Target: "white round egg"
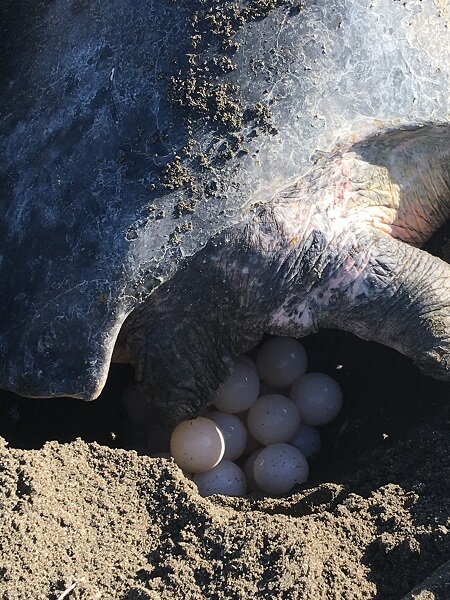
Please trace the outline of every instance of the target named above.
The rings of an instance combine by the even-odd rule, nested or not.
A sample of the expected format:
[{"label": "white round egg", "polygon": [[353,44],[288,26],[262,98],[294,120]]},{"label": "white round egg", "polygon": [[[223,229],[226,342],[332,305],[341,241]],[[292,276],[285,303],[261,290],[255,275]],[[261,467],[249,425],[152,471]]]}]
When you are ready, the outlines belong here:
[{"label": "white round egg", "polygon": [[298,409],[293,402],[283,395],[277,394],[270,394],[272,395],[261,396],[253,405],[248,412],[247,421],[249,431],[256,440],[265,445],[288,441],[294,434],[300,423],[300,417]]},{"label": "white round egg", "polygon": [[321,447],[321,438],[317,429],[310,425],[300,424],[295,434],[289,441],[289,443],[299,449],[306,458],[308,458],[318,453]]},{"label": "white round egg", "polygon": [[258,396],[259,392],[259,379],[256,371],[252,366],[239,361],[234,364],[234,368],[232,374],[223,382],[218,391],[214,403],[215,407],[224,412],[229,413],[235,413],[247,410],[254,402]]},{"label": "white round egg", "polygon": [[234,461],[242,455],[245,449],[247,441],[247,431],[239,417],[233,414],[230,414],[219,411],[213,411],[208,414],[208,418],[214,421],[222,432],[225,442],[225,451],[223,457],[223,459]]},{"label": "white round egg", "polygon": [[309,473],[309,468],[307,460],[298,449],[288,444],[282,443],[268,446],[259,452],[254,463],[254,479],[258,487],[264,492],[270,494],[281,494],[289,492],[296,484],[303,483],[307,480]]},{"label": "white round egg", "polygon": [[281,389],[289,386],[299,377],[306,372],[307,364],[307,357],[305,349],[297,340],[290,338],[275,337],[269,340],[262,345],[257,355],[256,362],[257,370],[261,380],[270,386]]},{"label": "white round egg", "polygon": [[202,497],[206,497],[215,494],[220,494],[230,496],[244,496],[247,490],[245,475],[238,465],[228,460],[223,460],[216,466],[207,472],[194,474],[193,479],[198,488],[199,492]]},{"label": "white round egg", "polygon": [[333,420],[339,413],[342,407],[343,399],[342,391],[338,383],[328,375],[323,373],[309,373],[299,378],[292,386],[289,396],[296,405],[299,411],[301,417],[302,423],[315,426],[318,426],[326,424]]},{"label": "white round egg", "polygon": [[202,417],[198,417],[197,419],[185,421],[176,426],[171,436],[170,443],[170,448],[171,454],[180,468],[189,472],[198,473],[204,472],[209,470],[216,466],[222,459],[225,449],[225,442],[222,432],[212,420]]}]

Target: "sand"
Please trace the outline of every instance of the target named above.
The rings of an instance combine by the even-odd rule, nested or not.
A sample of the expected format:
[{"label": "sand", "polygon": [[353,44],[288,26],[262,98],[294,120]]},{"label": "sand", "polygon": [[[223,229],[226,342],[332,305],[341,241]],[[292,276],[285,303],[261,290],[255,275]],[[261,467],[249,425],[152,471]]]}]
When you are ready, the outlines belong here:
[{"label": "sand", "polygon": [[[239,598],[322,599],[387,599],[419,598],[423,600],[450,598],[450,481],[450,412],[447,385],[421,376],[405,357],[375,344],[364,343],[347,334],[325,332],[306,340],[312,370],[320,366],[339,380],[346,397],[345,411],[337,422],[323,429],[324,447],[321,457],[312,466],[312,480],[289,495],[275,499],[255,494],[244,498],[200,498],[195,487],[171,460],[143,455],[139,434],[131,435],[116,397],[128,374],[123,368],[113,371],[105,396],[90,405],[75,400],[29,401],[5,393],[0,402],[0,432],[5,438],[0,445],[0,598],[5,599],[202,599]],[[139,451],[120,448],[129,445]]]}]

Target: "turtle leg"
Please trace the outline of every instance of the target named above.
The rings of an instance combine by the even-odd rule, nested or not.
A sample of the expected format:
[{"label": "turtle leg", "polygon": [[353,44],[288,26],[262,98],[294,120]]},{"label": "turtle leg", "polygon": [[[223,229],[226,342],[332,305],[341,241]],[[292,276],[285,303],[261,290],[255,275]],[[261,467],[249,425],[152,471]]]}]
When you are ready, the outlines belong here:
[{"label": "turtle leg", "polygon": [[426,373],[436,378],[450,380],[450,266],[442,260],[374,228],[353,226],[350,236],[345,229],[341,238],[335,235],[332,228],[310,229],[302,239],[295,237],[276,211],[269,210],[261,212],[247,227],[233,228],[216,237],[166,284],[162,286],[140,307],[133,312],[125,325],[124,336],[129,355],[142,389],[167,423],[194,417],[212,401],[216,390],[232,369],[232,356],[255,345],[264,333],[302,337],[323,327],[341,329],[394,348],[410,357]]},{"label": "turtle leg", "polygon": [[198,415],[205,406],[212,402],[216,391],[233,367],[232,357],[256,345],[267,329],[270,316],[294,280],[300,280],[303,289],[310,284],[306,266],[310,259],[302,261],[298,254],[304,251],[290,245],[291,233],[285,231],[286,224],[271,210],[264,210],[248,224],[230,228],[210,240],[206,247],[185,263],[168,282],[160,287],[139,307],[132,312],[124,325],[120,338],[126,340],[126,352],[135,368],[135,375],[141,388],[166,422],[175,422]]},{"label": "turtle leg", "polygon": [[211,307],[206,306],[205,298],[199,298],[189,279],[197,279],[200,290],[208,294],[208,285],[194,269],[184,286],[182,275],[175,276],[174,280],[155,291],[149,299],[132,313],[124,325],[123,337],[126,341],[126,352],[135,369],[135,377],[141,389],[159,414],[161,421],[168,425],[197,416],[212,399],[213,393],[232,370],[232,360],[220,330],[213,322]]},{"label": "turtle leg", "polygon": [[316,319],[319,327],[335,328],[349,331],[364,339],[375,341],[394,348],[411,358],[424,373],[438,379],[450,381],[450,266],[442,260],[396,239],[375,230],[364,235],[360,243],[359,254],[355,254],[355,247],[341,257],[341,263],[327,283],[318,302],[318,291],[313,292],[316,298]]}]

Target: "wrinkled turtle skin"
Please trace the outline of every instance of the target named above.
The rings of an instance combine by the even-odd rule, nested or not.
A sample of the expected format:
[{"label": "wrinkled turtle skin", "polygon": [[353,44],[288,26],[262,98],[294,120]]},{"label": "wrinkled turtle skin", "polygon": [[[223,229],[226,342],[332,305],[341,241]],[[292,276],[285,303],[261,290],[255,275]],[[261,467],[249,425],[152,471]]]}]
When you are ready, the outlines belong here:
[{"label": "wrinkled turtle skin", "polygon": [[[93,400],[103,387],[119,331],[128,316],[121,337],[144,389],[177,418],[197,413],[230,370],[232,354],[255,344],[265,332],[302,336],[321,327],[339,327],[398,348],[433,376],[448,379],[449,310],[443,299],[448,289],[448,267],[437,259],[425,260],[418,248],[449,218],[449,113],[450,65],[449,15],[446,3],[435,0],[329,0],[233,2],[148,0],[65,0],[8,2],[2,7],[1,134],[3,153],[0,169],[2,207],[1,228],[0,386],[30,397],[67,396]],[[423,331],[424,295],[432,287],[429,303],[439,307],[437,319]],[[361,259],[363,248],[375,248],[374,253]],[[183,364],[182,354],[187,347],[189,365]],[[403,309],[395,313],[396,293]],[[415,274],[427,273],[416,286]]]}]

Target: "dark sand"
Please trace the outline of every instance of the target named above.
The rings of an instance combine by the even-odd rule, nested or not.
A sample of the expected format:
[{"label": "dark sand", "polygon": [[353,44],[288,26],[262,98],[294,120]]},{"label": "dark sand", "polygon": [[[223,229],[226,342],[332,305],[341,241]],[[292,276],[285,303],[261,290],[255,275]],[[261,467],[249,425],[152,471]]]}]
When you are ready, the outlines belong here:
[{"label": "dark sand", "polygon": [[[0,432],[6,440],[0,446],[0,597],[5,600],[75,598],[141,599],[254,598],[355,599],[450,598],[450,568],[444,564],[450,557],[450,424],[449,385],[422,377],[407,359],[390,350],[363,342],[345,333],[325,332],[306,340],[312,370],[322,369],[336,377],[344,389],[346,401],[342,417],[323,430],[325,448],[313,467],[310,483],[284,498],[269,498],[255,495],[240,499],[217,497],[202,500],[172,461],[147,457],[118,446],[139,446],[139,437],[131,438],[117,397],[128,376],[127,368],[114,368],[104,396],[91,405],[72,400],[30,401],[5,394],[0,401]],[[416,594],[407,595],[431,576]]]}]

